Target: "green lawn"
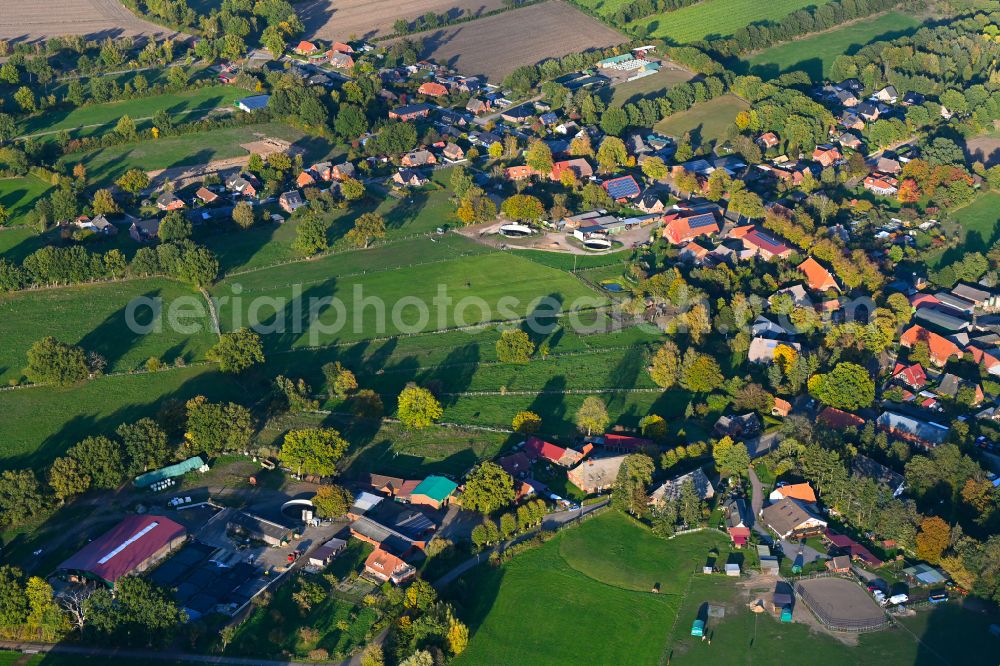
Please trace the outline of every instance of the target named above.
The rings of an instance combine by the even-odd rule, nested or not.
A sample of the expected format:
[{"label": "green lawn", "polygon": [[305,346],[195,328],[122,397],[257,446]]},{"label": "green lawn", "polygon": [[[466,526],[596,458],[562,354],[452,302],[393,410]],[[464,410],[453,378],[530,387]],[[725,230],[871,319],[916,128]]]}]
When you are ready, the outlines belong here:
[{"label": "green lawn", "polygon": [[954,212],[953,217],[961,224],[965,231],[965,251],[977,251],[986,252],[997,238],[1000,219],[1000,193],[989,191],[982,194],[971,204]]},{"label": "green lawn", "polygon": [[[101,184],[106,184],[131,168],[138,168],[149,171],[172,167],[198,165],[217,160],[242,156],[248,153],[239,145],[267,136],[280,138],[294,142],[303,142],[303,133],[277,122],[243,127],[235,127],[169,137],[151,141],[99,149],[63,156],[60,164],[68,166],[82,163],[86,166],[89,180]],[[315,149],[325,155],[329,147],[319,147]],[[311,140],[302,145],[318,145],[322,143]],[[307,159],[319,155],[307,155]]]},{"label": "green lawn", "polygon": [[[107,372],[138,370],[151,356],[170,363],[179,357],[188,362],[202,359],[205,351],[215,343],[204,299],[196,291],[178,283],[162,279],[148,279],[114,283],[108,283],[39,290],[0,295],[0,315],[5,325],[4,343],[0,348],[0,383],[20,379],[27,361],[26,352],[35,341],[49,334],[63,342],[80,345],[86,352],[98,352],[108,361]],[[202,314],[188,320],[198,332],[181,333],[167,323],[169,307],[180,297],[185,300],[173,307],[197,308]],[[162,326],[160,331],[130,330],[129,319],[147,329],[154,321],[149,304],[138,307],[129,315],[128,304],[140,296],[160,305]]]},{"label": "green lawn", "polygon": [[202,393],[212,400],[228,400],[247,401],[247,388],[232,378],[218,373],[213,366],[193,366],[164,372],[99,378],[71,388],[35,387],[0,392],[0,467],[11,469],[26,467],[42,469],[68,448],[87,436],[112,433],[122,423],[134,421],[145,416],[155,416],[164,401],[171,398],[185,400]]},{"label": "green lawn", "polygon": [[829,76],[830,68],[837,57],[844,54],[851,55],[870,42],[893,38],[914,32],[921,24],[919,18],[899,12],[891,12],[875,18],[863,20],[809,37],[781,44],[762,51],[752,56],[746,61],[752,72],[766,78],[772,78],[782,73],[797,70],[805,71],[815,81],[820,81]]},{"label": "green lawn", "polygon": [[647,36],[660,38],[679,43],[688,43],[714,36],[726,36],[751,23],[767,20],[779,20],[801,8],[824,4],[823,0],[772,0],[768,3],[757,0],[705,0],[692,5],[635,21],[626,27],[630,30],[645,25]]},{"label": "green lawn", "polygon": [[6,224],[8,226],[15,226],[25,223],[25,217],[32,209],[36,201],[47,194],[53,187],[49,184],[31,175],[22,177],[0,179],[0,203],[8,212],[10,217]]},{"label": "green lawn", "polygon": [[[605,300],[572,276],[514,255],[493,252],[479,256],[466,256],[420,265],[405,265],[423,259],[407,253],[406,249],[393,245],[343,256],[334,255],[313,261],[251,272],[221,282],[212,289],[213,296],[233,296],[236,283],[241,287],[238,304],[228,301],[220,307],[220,322],[225,331],[253,322],[264,323],[275,332],[263,335],[269,349],[285,349],[448,328],[463,323],[467,325],[526,316],[533,311],[535,299],[549,295],[562,301],[563,309],[590,307]],[[337,300],[334,305],[321,309],[318,317],[309,317],[310,305],[330,296]],[[358,260],[377,269],[361,276],[346,264]],[[386,255],[390,255],[405,267],[386,269]],[[453,305],[437,306],[434,300],[442,295],[454,299]]]},{"label": "green lawn", "polygon": [[[459,613],[474,632],[468,648],[454,663],[460,664],[495,665],[505,664],[656,664],[661,660],[672,620],[681,602],[680,593],[691,571],[703,562],[711,546],[726,542],[721,533],[708,540],[700,534],[664,542],[618,513],[607,512],[559,535],[544,546],[520,555],[498,569],[482,566],[469,573],[445,593],[459,604]],[[663,591],[657,595],[650,592],[654,583],[660,583]]]},{"label": "green lawn", "polygon": [[18,134],[26,135],[100,126],[111,129],[122,116],[128,115],[134,120],[151,117],[160,110],[165,111],[177,121],[190,121],[203,117],[216,108],[231,108],[236,100],[252,93],[236,86],[214,85],[187,91],[79,107],[69,110],[47,111],[22,121],[18,126]]},{"label": "green lawn", "polygon": [[588,8],[597,12],[602,16],[606,17],[611,15],[623,7],[631,4],[631,0],[572,0],[576,4]]},{"label": "green lawn", "polygon": [[670,116],[654,125],[654,131],[680,138],[686,133],[690,133],[692,145],[696,150],[724,139],[728,130],[733,124],[737,114],[748,108],[748,104],[734,95],[728,94],[697,104],[689,110]]}]

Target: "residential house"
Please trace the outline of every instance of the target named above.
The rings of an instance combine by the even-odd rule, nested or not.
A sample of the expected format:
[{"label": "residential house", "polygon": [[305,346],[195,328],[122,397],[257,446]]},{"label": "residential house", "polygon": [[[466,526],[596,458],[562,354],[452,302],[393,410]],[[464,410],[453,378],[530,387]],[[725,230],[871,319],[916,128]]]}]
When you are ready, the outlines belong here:
[{"label": "residential house", "polygon": [[926,99],[924,95],[919,93],[910,91],[905,93],[900,103],[905,106],[918,106],[923,104]]},{"label": "residential house", "polygon": [[839,124],[846,129],[851,130],[863,130],[865,127],[865,123],[854,110],[846,110],[839,116],[838,120]]},{"label": "residential house", "polygon": [[905,485],[905,477],[886,466],[860,453],[855,455],[852,465],[852,470],[854,474],[870,479],[886,487],[896,496],[902,493]]},{"label": "residential house", "polygon": [[338,181],[343,181],[354,177],[355,171],[355,167],[353,163],[349,162],[346,162],[333,166],[331,170],[331,179]]},{"label": "residential house", "polygon": [[588,180],[594,173],[592,166],[585,158],[579,157],[554,162],[552,170],[549,175],[550,180],[557,182],[561,181],[563,173],[568,171],[573,173],[578,182]]},{"label": "residential house", "polygon": [[945,442],[950,431],[949,427],[933,422],[925,421],[900,413],[885,410],[877,419],[877,423],[880,428],[896,437],[928,448],[932,448]]},{"label": "residential house", "polygon": [[329,64],[334,68],[338,69],[349,70],[355,66],[355,61],[351,54],[334,51],[330,51],[327,55]]},{"label": "residential house", "polygon": [[177,196],[172,192],[163,192],[157,199],[156,206],[163,211],[171,211],[183,209],[186,205],[184,201]]},{"label": "residential house", "polygon": [[819,292],[825,292],[829,290],[841,291],[835,279],[831,273],[812,257],[810,256],[797,267],[805,276],[807,286],[814,291]]},{"label": "residential house", "polygon": [[793,249],[777,238],[768,233],[756,228],[754,228],[742,237],[743,244],[747,252],[752,256],[757,256],[765,260],[769,261],[775,258],[785,258],[793,253]]},{"label": "residential house", "polygon": [[895,87],[891,85],[889,85],[876,92],[874,96],[878,101],[889,104],[895,104],[898,98],[898,93]]},{"label": "residential house", "polygon": [[406,187],[418,187],[422,186],[428,182],[428,180],[415,171],[407,168],[400,169],[392,178],[392,181],[398,185]]},{"label": "residential house", "polygon": [[426,102],[398,107],[393,109],[388,112],[389,119],[398,120],[406,122],[428,117],[433,107]]},{"label": "residential house", "polygon": [[135,220],[130,227],[129,233],[133,240],[140,243],[144,243],[151,242],[157,238],[160,224],[160,220],[156,218],[143,220]]},{"label": "residential house", "polygon": [[203,186],[196,191],[195,196],[200,201],[205,204],[210,204],[215,202],[219,199],[219,195]]},{"label": "residential house", "polygon": [[818,517],[812,514],[795,501],[789,498],[784,498],[766,507],[761,512],[761,518],[765,525],[781,539],[800,539],[824,533],[828,524]]},{"label": "residential house", "polygon": [[367,481],[363,486],[401,502],[408,502],[413,491],[421,482],[417,480],[410,480],[378,474],[369,474]]},{"label": "residential house", "polygon": [[845,555],[840,556],[836,556],[832,558],[825,563],[827,570],[833,573],[849,573],[851,570],[851,559]]},{"label": "residential house", "polygon": [[429,151],[425,149],[419,149],[410,152],[404,155],[401,160],[401,164],[405,167],[418,167],[432,165],[437,163],[435,156]]},{"label": "residential house", "polygon": [[976,392],[970,405],[975,406],[982,402],[985,397],[981,385],[977,383],[966,381],[951,373],[946,373],[941,379],[936,390],[937,395],[945,396],[953,400],[957,398],[959,391],[963,388],[970,387]]},{"label": "residential house", "polygon": [[821,146],[816,146],[812,155],[812,159],[820,164],[823,168],[831,167],[844,158],[837,148],[827,145]]},{"label": "residential house", "polygon": [[780,143],[779,137],[773,132],[767,132],[758,137],[756,141],[761,148],[765,150],[777,147]]},{"label": "residential house", "polygon": [[228,190],[237,196],[248,198],[256,198],[258,194],[256,179],[249,175],[237,173],[229,177],[226,181],[225,185]]},{"label": "residential house", "polygon": [[859,428],[864,427],[865,421],[862,417],[833,407],[826,407],[817,415],[816,420],[817,423],[832,429],[842,430],[850,427]]},{"label": "residential house", "polygon": [[519,451],[497,459],[497,462],[512,478],[517,479],[522,478],[530,474],[531,470],[531,458],[523,452]]},{"label": "residential house", "polygon": [[448,89],[442,84],[435,82],[424,82],[418,89],[419,94],[435,97],[443,97],[448,95]]},{"label": "residential house", "polygon": [[650,439],[614,433],[606,433],[602,436],[585,438],[585,441],[599,445],[608,450],[624,453],[633,453],[647,451],[656,444]]},{"label": "residential house", "polygon": [[775,396],[771,412],[771,416],[784,417],[788,416],[792,408],[791,402]]},{"label": "residential house", "polygon": [[815,493],[809,483],[799,483],[797,484],[790,484],[776,487],[769,495],[769,501],[776,502],[786,498],[792,499],[808,504],[815,504],[817,500]]},{"label": "residential house", "polygon": [[445,160],[449,162],[456,162],[464,160],[465,156],[465,151],[458,145],[452,142],[448,142],[442,151],[442,154]]},{"label": "residential house", "polygon": [[641,189],[633,176],[628,175],[607,180],[602,185],[612,199],[618,202],[624,202],[638,197],[641,193]]},{"label": "residential house", "polygon": [[698,468],[693,471],[674,479],[668,480],[654,490],[650,496],[650,503],[655,503],[664,498],[675,500],[680,498],[682,488],[687,482],[691,482],[697,495],[703,500],[708,500],[714,497],[714,488],[702,468]]},{"label": "residential house", "polygon": [[340,42],[334,42],[331,47],[331,50],[336,52],[352,54],[355,53],[355,49],[348,44]]},{"label": "residential house", "polygon": [[890,196],[895,194],[898,190],[898,180],[892,176],[875,173],[872,173],[865,177],[863,184],[864,188],[880,196]]},{"label": "residential house", "polygon": [[720,437],[729,436],[735,439],[758,434],[761,430],[761,423],[757,414],[752,412],[740,415],[722,415],[716,422],[714,426],[714,432]]},{"label": "residential house", "polygon": [[507,180],[515,182],[526,180],[539,174],[535,169],[527,165],[516,165],[508,167],[504,170],[504,176]]},{"label": "residential house", "polygon": [[236,102],[236,106],[242,111],[246,113],[250,113],[267,107],[269,103],[270,95],[263,94],[259,95],[249,96],[241,99]]},{"label": "residential house", "polygon": [[448,504],[450,499],[458,487],[456,483],[445,477],[437,475],[432,475],[427,477],[418,485],[414,488],[410,496],[410,503],[429,506],[435,509],[439,509]]},{"label": "residential house", "polygon": [[918,391],[923,389],[927,383],[927,377],[925,372],[920,363],[913,363],[912,365],[906,366],[898,362],[893,371],[893,378],[897,379],[912,389]]},{"label": "residential house", "polygon": [[869,102],[862,102],[854,110],[858,116],[866,122],[875,122],[879,117],[881,112],[877,106]]},{"label": "residential house", "polygon": [[706,259],[711,253],[709,249],[693,241],[691,241],[682,246],[678,253],[678,259],[681,261],[698,264]]},{"label": "residential house", "polygon": [[925,342],[930,350],[930,359],[936,366],[944,366],[951,357],[961,358],[962,353],[959,347],[952,341],[919,325],[913,325],[900,335],[900,346],[911,348],[918,342]]},{"label": "residential house", "polygon": [[519,124],[524,122],[533,117],[534,113],[530,106],[527,104],[523,104],[518,106],[502,111],[500,116],[502,120],[514,124]]},{"label": "residential house", "polygon": [[314,43],[310,41],[302,40],[293,48],[293,52],[298,55],[305,56],[310,56],[319,52],[319,47]]},{"label": "residential house", "polygon": [[844,132],[836,139],[841,146],[857,151],[861,150],[863,146],[861,139],[856,135],[850,132]]},{"label": "residential house", "polygon": [[279,197],[279,206],[286,212],[290,214],[299,208],[308,205],[298,190],[291,190],[281,194]]},{"label": "residential house", "polygon": [[365,562],[365,572],[383,582],[391,582],[396,585],[400,585],[408,581],[416,575],[416,569],[411,565],[395,555],[378,546],[368,557]]},{"label": "residential house", "polygon": [[680,245],[702,236],[708,236],[719,233],[720,229],[717,219],[713,213],[702,213],[684,217],[668,217],[666,223],[662,228],[661,234],[675,245]]},{"label": "residential house", "polygon": [[613,486],[617,478],[619,470],[626,456],[621,455],[588,459],[567,472],[567,477],[576,487],[589,494],[595,493],[609,489]]},{"label": "residential house", "polygon": [[301,188],[305,188],[313,185],[316,183],[316,179],[310,171],[303,171],[296,177],[296,187]]},{"label": "residential house", "polygon": [[466,110],[476,115],[480,115],[492,111],[492,105],[490,101],[486,101],[475,98],[471,98],[466,105]]},{"label": "residential house", "polygon": [[640,197],[635,207],[646,213],[655,214],[663,213],[665,209],[665,204],[657,194],[651,190],[647,190]]},{"label": "residential house", "polygon": [[902,166],[899,161],[882,155],[876,159],[873,165],[874,170],[877,172],[894,176],[898,175],[902,170]]},{"label": "residential house", "polygon": [[799,351],[802,346],[798,343],[790,342],[759,337],[752,338],[748,351],[748,361],[757,364],[769,364],[774,362],[774,357],[778,346],[786,346]]},{"label": "residential house", "polygon": [[790,332],[783,327],[772,321],[763,315],[758,315],[751,324],[751,336],[754,337],[778,338],[790,335]]}]

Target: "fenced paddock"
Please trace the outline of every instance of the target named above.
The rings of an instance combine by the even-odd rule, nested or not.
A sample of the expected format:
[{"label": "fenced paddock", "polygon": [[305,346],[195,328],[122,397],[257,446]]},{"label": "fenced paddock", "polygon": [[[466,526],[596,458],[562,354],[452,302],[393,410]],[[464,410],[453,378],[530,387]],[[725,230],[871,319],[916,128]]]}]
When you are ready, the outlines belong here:
[{"label": "fenced paddock", "polygon": [[832,630],[858,633],[878,630],[888,626],[890,622],[883,610],[865,590],[852,580],[838,577],[820,577],[797,582],[794,586],[795,591],[822,624]]}]

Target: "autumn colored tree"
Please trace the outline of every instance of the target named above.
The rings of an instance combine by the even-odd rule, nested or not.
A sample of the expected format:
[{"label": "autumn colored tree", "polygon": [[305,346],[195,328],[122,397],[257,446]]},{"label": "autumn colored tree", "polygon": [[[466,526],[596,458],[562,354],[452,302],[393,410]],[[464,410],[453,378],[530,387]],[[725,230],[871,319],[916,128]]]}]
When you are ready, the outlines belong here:
[{"label": "autumn colored tree", "polygon": [[932,564],[937,564],[940,560],[943,553],[950,543],[951,529],[944,520],[936,516],[932,516],[923,519],[916,537],[916,546],[917,556]]}]

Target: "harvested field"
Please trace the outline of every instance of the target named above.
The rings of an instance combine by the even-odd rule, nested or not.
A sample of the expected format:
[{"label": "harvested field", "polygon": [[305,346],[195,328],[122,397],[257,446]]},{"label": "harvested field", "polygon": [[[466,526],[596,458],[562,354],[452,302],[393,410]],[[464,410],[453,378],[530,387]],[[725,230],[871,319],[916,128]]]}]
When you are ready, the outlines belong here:
[{"label": "harvested field", "polygon": [[558,0],[550,1],[503,13],[467,23],[419,34],[426,44],[422,56],[454,68],[466,75],[486,75],[492,82],[498,82],[519,66],[535,64],[544,60],[588,49],[606,48],[627,41],[620,33]]},{"label": "harvested field", "polygon": [[966,141],[966,153],[970,161],[974,162],[977,161],[982,162],[987,168],[1000,164],[1000,137],[995,132],[988,134],[982,135],[971,138]]},{"label": "harvested field", "polygon": [[831,577],[806,580],[796,585],[796,591],[822,623],[833,630],[854,631],[879,628],[887,621],[885,613],[868,593],[852,580]]},{"label": "harvested field", "polygon": [[305,35],[321,39],[345,41],[353,35],[366,39],[393,34],[393,23],[399,19],[412,20],[429,13],[446,14],[453,19],[460,16],[479,15],[504,7],[503,0],[411,0],[405,3],[386,2],[382,0],[342,0],[335,3],[331,0],[311,0],[297,6],[297,11],[305,27]]},{"label": "harvested field", "polygon": [[129,35],[160,35],[177,34],[171,30],[140,19],[116,0],[38,0],[32,1],[0,0],[0,39],[15,41],[34,41],[58,36],[81,35],[96,39]]}]

